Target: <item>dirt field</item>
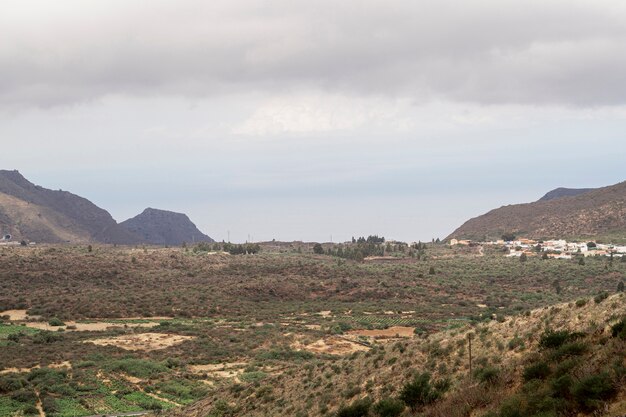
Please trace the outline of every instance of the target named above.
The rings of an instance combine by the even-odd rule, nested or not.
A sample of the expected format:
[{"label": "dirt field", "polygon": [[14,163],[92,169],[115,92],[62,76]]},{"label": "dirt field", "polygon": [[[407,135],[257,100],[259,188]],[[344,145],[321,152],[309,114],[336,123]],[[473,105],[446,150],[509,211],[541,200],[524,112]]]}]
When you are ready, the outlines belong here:
[{"label": "dirt field", "polygon": [[297,350],[306,350],[313,353],[329,354],[334,355],[345,355],[360,351],[366,351],[370,349],[368,347],[337,336],[332,336],[327,338],[318,340],[315,342],[307,345],[297,342],[292,347]]},{"label": "dirt field", "polygon": [[85,341],[85,343],[91,343],[102,346],[115,346],[126,350],[137,351],[137,350],[148,351],[163,349],[194,339],[194,337],[178,335],[155,333],[142,333],[144,334],[126,335],[116,337],[97,339]]},{"label": "dirt field", "polygon": [[376,330],[356,330],[348,331],[347,335],[362,336],[377,338],[395,338],[399,337],[406,338],[412,338],[414,335],[414,327],[394,326],[386,329]]}]

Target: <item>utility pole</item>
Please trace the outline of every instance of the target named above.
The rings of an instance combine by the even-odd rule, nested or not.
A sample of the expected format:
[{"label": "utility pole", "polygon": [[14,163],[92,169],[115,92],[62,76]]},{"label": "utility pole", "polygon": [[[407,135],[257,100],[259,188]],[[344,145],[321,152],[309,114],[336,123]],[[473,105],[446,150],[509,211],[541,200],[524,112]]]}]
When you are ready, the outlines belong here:
[{"label": "utility pole", "polygon": [[469,369],[470,381],[471,381],[473,377],[472,370],[472,341],[473,335],[472,333],[468,333],[468,337],[469,357]]}]

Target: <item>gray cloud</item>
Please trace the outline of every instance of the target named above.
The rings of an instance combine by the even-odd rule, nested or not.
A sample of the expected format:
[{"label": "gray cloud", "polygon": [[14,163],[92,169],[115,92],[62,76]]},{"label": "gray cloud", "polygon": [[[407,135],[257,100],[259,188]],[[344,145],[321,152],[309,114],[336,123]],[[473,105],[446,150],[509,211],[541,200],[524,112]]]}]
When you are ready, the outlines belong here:
[{"label": "gray cloud", "polygon": [[467,2],[451,1],[335,1],[295,2],[290,0],[222,1],[117,1],[105,2],[59,1],[8,1],[0,4],[0,106],[51,106],[92,100],[109,95],[166,95],[201,97],[248,91],[278,93],[304,87],[355,95],[381,95],[411,98],[419,102],[434,99],[492,104],[505,103],[574,105],[579,106],[626,104],[626,5],[620,1],[577,1],[551,0],[537,1],[487,0]]}]

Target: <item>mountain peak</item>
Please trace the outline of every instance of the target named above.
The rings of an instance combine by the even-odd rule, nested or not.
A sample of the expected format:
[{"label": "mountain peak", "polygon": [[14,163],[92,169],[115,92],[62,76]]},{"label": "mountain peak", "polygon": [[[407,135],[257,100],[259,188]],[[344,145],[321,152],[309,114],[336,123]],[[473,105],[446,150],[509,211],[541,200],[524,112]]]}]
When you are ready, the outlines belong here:
[{"label": "mountain peak", "polygon": [[214,240],[200,231],[186,214],[148,207],[142,213],[119,224],[131,232],[140,236],[148,243],[158,245],[180,245],[185,242],[189,243],[196,242],[213,242]]},{"label": "mountain peak", "polygon": [[537,201],[548,201],[560,198],[567,197],[572,197],[589,192],[595,190],[592,188],[570,188],[560,187],[546,193],[543,197]]}]

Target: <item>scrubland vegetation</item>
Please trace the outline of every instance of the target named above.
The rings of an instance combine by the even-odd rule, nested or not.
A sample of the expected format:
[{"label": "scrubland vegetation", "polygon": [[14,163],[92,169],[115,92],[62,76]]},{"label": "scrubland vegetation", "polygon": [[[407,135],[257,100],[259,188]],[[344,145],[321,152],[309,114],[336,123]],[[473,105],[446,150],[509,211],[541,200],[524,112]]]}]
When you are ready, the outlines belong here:
[{"label": "scrubland vegetation", "polygon": [[[143,410],[165,410],[179,416],[278,415],[317,416],[395,416],[400,415],[459,416],[572,415],[608,409],[616,415],[624,391],[624,296],[616,293],[626,271],[626,263],[590,258],[582,266],[575,260],[507,259],[499,248],[455,247],[431,243],[412,246],[365,239],[344,245],[288,243],[269,243],[251,246],[198,245],[180,248],[138,248],[50,246],[0,249],[0,321],[0,416],[39,415],[38,403],[48,416],[73,416]],[[472,369],[470,373],[468,335],[472,335]]]}]

